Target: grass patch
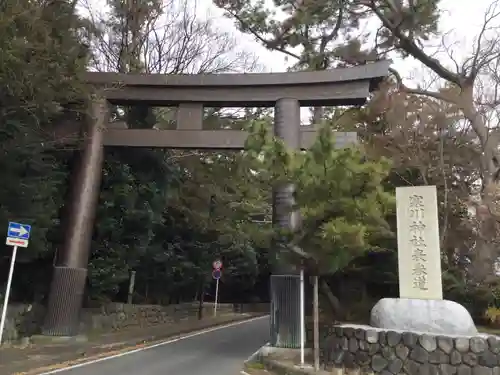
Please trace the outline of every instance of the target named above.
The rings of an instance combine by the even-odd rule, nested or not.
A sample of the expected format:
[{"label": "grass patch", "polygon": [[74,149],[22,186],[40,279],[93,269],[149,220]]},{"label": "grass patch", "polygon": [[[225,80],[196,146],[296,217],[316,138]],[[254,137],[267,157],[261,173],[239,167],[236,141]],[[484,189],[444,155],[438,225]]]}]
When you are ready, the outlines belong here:
[{"label": "grass patch", "polygon": [[485,326],[477,326],[478,331],[481,333],[486,333],[488,334],[500,336],[500,328],[497,328]]},{"label": "grass patch", "polygon": [[261,369],[259,370],[265,369],[265,367],[263,363],[259,362],[255,362],[251,363],[247,363],[246,366],[249,369]]}]

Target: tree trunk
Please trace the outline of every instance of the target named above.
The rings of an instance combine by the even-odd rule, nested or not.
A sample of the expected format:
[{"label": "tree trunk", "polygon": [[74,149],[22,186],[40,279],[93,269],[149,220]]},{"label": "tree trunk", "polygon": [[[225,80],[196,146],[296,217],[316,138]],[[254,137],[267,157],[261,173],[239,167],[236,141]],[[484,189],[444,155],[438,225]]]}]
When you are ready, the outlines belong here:
[{"label": "tree trunk", "polygon": [[499,173],[498,163],[500,159],[499,148],[499,133],[488,128],[483,115],[475,106],[474,95],[474,81],[464,82],[457,104],[470,124],[477,136],[482,149],[481,160],[481,178],[482,182],[481,205],[477,207],[476,214],[478,221],[478,236],[476,241],[470,272],[475,283],[483,283],[496,277],[494,263],[498,256],[496,243],[497,239],[498,225],[497,221],[500,215],[498,199],[500,188],[498,179]]},{"label": "tree trunk", "polygon": [[487,284],[496,279],[495,268],[495,261],[498,256],[498,251],[495,243],[497,239],[498,224],[497,222],[486,205],[483,205],[477,208],[477,225],[478,223],[477,237],[473,253],[471,255],[471,261],[468,267],[469,274],[473,282],[477,284]]},{"label": "tree trunk", "polygon": [[200,282],[199,291],[199,297],[198,314],[198,318],[199,320],[203,319],[203,312],[204,294],[205,296],[204,290],[205,284],[203,280]]},{"label": "tree trunk", "polygon": [[342,308],[341,307],[340,302],[337,297],[333,294],[327,282],[323,279],[320,282],[321,292],[326,296],[333,313],[334,317],[334,319],[338,320],[342,320],[343,316]]}]

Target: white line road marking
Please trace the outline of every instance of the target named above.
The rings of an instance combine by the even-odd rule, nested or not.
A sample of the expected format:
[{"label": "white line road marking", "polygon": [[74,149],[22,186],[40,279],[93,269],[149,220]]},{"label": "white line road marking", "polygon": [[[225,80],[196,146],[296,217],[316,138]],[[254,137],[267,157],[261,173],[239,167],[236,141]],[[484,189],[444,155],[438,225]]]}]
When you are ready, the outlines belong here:
[{"label": "white line road marking", "polygon": [[250,375],[250,374],[242,370],[241,372],[240,370],[240,374],[243,375]]},{"label": "white line road marking", "polygon": [[270,317],[268,315],[258,317],[241,321],[239,321],[203,330],[197,332],[173,339],[162,342],[152,345],[128,351],[118,354],[86,362],[63,368],[54,370],[40,374],[38,375],[47,375],[59,373],[86,366],[94,364],[108,360],[122,357],[128,355],[169,344],[215,331],[255,321],[261,319]]}]

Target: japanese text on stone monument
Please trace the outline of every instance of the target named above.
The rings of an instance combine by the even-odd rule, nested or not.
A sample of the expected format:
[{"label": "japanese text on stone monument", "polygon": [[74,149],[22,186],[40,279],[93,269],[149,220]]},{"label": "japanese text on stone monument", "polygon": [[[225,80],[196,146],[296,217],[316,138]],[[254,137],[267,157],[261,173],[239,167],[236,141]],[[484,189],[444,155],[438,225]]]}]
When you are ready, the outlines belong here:
[{"label": "japanese text on stone monument", "polygon": [[397,188],[396,192],[397,204],[398,245],[399,284],[401,298],[438,299],[442,299],[441,265],[440,258],[437,209],[437,201],[436,190],[434,186],[423,186],[419,187],[413,187]]},{"label": "japanese text on stone monument", "polygon": [[423,222],[425,212],[424,211],[424,197],[420,195],[414,194],[409,197],[409,206],[408,213],[410,220],[410,224],[408,230],[410,234],[410,238],[409,245],[411,250],[412,262],[412,277],[413,287],[424,291],[428,291],[427,266],[427,257],[425,239],[425,225]]}]

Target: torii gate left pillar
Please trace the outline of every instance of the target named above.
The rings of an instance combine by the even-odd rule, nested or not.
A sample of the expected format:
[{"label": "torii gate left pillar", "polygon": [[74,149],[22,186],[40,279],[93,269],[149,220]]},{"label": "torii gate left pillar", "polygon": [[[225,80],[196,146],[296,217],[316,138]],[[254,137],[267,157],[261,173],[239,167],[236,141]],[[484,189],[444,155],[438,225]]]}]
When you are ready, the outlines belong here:
[{"label": "torii gate left pillar", "polygon": [[89,104],[88,112],[83,129],[83,146],[72,177],[69,203],[65,216],[66,222],[61,223],[64,229],[63,247],[57,252],[47,308],[46,318],[42,330],[43,335],[60,336],[73,336],[78,334],[80,313],[87,276],[87,269],[91,238],[100,187],[104,154],[104,132],[108,119],[108,102],[104,99],[94,99]]}]

